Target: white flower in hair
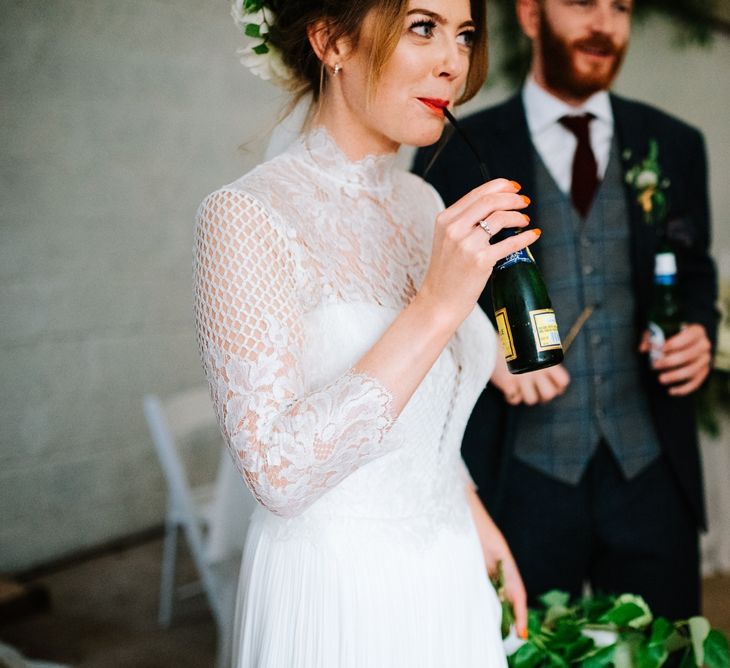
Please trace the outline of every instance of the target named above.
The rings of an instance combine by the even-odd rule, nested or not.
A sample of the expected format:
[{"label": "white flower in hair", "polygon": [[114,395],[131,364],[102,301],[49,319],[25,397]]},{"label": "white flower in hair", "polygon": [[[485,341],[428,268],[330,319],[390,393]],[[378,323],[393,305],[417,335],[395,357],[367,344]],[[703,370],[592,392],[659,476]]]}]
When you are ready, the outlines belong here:
[{"label": "white flower in hair", "polygon": [[264,80],[269,80],[277,85],[285,87],[292,79],[291,72],[284,63],[280,52],[269,41],[268,36],[275,19],[274,15],[270,8],[264,5],[264,0],[233,0],[231,6],[231,15],[234,21],[248,39],[248,43],[237,50],[241,63],[255,75]]}]

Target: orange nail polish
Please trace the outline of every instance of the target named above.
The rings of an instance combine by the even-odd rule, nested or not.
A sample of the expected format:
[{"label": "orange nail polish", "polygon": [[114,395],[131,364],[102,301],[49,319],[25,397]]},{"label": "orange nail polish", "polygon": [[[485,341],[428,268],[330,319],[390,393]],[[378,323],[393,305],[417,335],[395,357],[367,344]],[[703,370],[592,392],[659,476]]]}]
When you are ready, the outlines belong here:
[{"label": "orange nail polish", "polygon": [[519,637],[524,640],[527,640],[528,638],[528,632],[526,628],[522,628],[519,633]]},{"label": "orange nail polish", "polygon": [[525,202],[526,204],[530,204],[531,202],[530,198],[529,197],[525,195],[521,195],[521,197]]},{"label": "orange nail polish", "polygon": [[537,236],[535,237],[539,237],[542,233],[541,229],[539,228],[535,228],[531,231]]},{"label": "orange nail polish", "polygon": [[525,214],[522,214],[528,223],[529,223],[531,219],[529,215]]},{"label": "orange nail polish", "polygon": [[512,184],[516,191],[522,190],[521,189],[522,186],[517,182],[513,180],[509,182]]}]

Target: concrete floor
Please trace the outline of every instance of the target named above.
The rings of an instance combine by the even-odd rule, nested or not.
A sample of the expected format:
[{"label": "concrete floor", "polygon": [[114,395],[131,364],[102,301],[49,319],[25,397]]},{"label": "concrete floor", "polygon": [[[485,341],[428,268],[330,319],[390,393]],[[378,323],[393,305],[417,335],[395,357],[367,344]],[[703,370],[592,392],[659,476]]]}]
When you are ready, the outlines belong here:
[{"label": "concrete floor", "polygon": [[[216,640],[214,623],[202,595],[180,603],[171,629],[159,629],[156,618],[162,543],[159,538],[72,565],[36,579],[51,591],[52,610],[22,618],[0,627],[0,640],[14,647],[30,658],[56,662],[79,668],[203,668],[213,666]],[[713,624],[730,634],[730,574],[705,580],[704,612]],[[185,550],[180,550],[180,575],[183,579],[194,574]]]}]

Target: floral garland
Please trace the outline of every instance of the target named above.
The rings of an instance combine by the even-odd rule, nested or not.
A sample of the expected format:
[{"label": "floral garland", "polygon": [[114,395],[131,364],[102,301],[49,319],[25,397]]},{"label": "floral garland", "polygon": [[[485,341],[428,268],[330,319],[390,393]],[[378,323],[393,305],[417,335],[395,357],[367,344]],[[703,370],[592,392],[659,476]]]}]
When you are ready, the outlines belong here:
[{"label": "floral garland", "polygon": [[255,75],[264,80],[271,81],[278,86],[287,87],[292,79],[292,73],[284,63],[280,51],[270,43],[270,31],[275,22],[275,16],[271,9],[264,0],[232,0],[231,7],[231,16],[248,40],[247,44],[237,50],[241,63]]},{"label": "floral garland", "polygon": [[685,620],[671,621],[661,617],[655,618],[646,602],[639,596],[625,593],[619,596],[596,595],[572,601],[567,593],[553,589],[539,598],[541,606],[528,612],[528,636],[526,640],[518,639],[511,628],[514,618],[512,607],[505,595],[503,570],[500,562],[495,573],[490,579],[502,604],[502,635],[510,668],[605,668],[612,665],[621,668],[658,668],[668,662],[672,656],[681,658],[681,667],[729,668],[730,664],[730,649],[727,638],[720,630],[714,629],[706,618],[698,616]]},{"label": "floral garland", "polygon": [[[663,225],[667,214],[667,199],[664,192],[670,185],[669,179],[663,178],[661,166],[659,162],[659,148],[656,139],[650,139],[647,157],[634,165],[626,172],[625,179],[634,192],[637,201],[643,211],[644,221],[648,224]],[[631,151],[627,150],[624,154],[625,159],[631,159]]]},{"label": "floral garland", "polygon": [[594,596],[571,602],[567,593],[552,590],[540,598],[543,608],[529,611],[529,639],[508,655],[509,668],[551,668],[555,666],[593,668],[613,666],[629,668],[658,668],[678,656],[683,667],[727,668],[730,663],[730,651],[727,638],[720,630],[714,629],[706,618],[698,616],[686,620],[672,621],[662,617],[655,618],[645,601],[639,596],[628,594],[617,596]]}]

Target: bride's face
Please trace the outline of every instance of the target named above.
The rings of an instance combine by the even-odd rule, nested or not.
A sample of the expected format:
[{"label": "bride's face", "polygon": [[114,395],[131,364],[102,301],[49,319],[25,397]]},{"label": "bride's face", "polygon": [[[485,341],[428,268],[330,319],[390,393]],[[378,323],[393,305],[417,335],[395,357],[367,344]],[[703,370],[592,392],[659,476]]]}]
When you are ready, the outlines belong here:
[{"label": "bride's face", "polygon": [[372,15],[368,15],[362,30],[359,47],[344,60],[336,84],[340,86],[340,103],[346,108],[340,117],[347,119],[347,140],[350,150],[359,147],[362,155],[394,150],[401,144],[424,146],[436,142],[443,131],[444,121],[443,106],[452,107],[463,89],[468,71],[475,25],[472,19],[469,0],[409,0],[405,24],[394,52],[384,67],[373,94],[368,97],[368,55],[372,37]]}]

